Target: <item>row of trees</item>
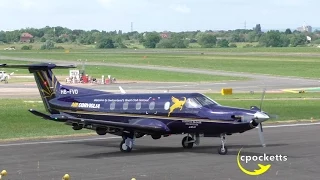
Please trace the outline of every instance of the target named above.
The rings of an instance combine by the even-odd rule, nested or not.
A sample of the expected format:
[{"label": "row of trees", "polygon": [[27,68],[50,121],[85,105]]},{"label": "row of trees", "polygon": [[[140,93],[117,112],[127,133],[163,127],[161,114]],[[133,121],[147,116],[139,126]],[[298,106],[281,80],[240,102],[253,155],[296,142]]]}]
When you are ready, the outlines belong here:
[{"label": "row of trees", "polygon": [[[203,48],[224,47],[235,47],[235,42],[249,42],[247,43],[258,42],[257,46],[268,47],[277,47],[300,46],[306,45],[307,43],[314,42],[320,43],[320,32],[316,31],[311,33],[306,32],[292,31],[288,29],[284,32],[272,30],[267,32],[261,32],[261,27],[258,23],[254,29],[242,29],[223,31],[213,31],[209,30],[204,32],[199,31],[177,32],[179,33],[169,32],[164,33],[169,37],[162,37],[160,32],[144,32],[140,33],[136,31],[132,32],[124,33],[121,30],[108,32],[95,30],[86,31],[82,30],[73,30],[62,27],[46,27],[38,29],[34,28],[29,28],[12,31],[0,31],[0,43],[10,43],[19,42],[21,34],[25,32],[30,33],[33,37],[30,42],[42,42],[45,44],[52,43],[63,43],[67,42],[72,43],[76,43],[86,45],[96,45],[97,48],[127,48],[129,44],[134,46],[140,44],[147,48],[188,48],[191,43],[196,43]],[[311,42],[307,37],[312,38]]]}]

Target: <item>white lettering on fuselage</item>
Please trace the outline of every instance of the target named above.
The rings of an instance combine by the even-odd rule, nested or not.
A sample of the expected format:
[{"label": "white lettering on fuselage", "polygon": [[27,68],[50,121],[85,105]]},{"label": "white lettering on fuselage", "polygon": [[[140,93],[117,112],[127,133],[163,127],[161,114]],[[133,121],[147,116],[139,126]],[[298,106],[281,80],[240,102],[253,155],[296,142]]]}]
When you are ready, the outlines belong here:
[{"label": "white lettering on fuselage", "polygon": [[196,129],[199,124],[202,124],[202,122],[197,120],[182,120],[182,123],[185,123],[186,126],[188,126],[188,128],[194,129],[195,127]]},{"label": "white lettering on fuselage", "polygon": [[95,99],[92,101],[97,102],[148,102],[151,98],[147,99]]},{"label": "white lettering on fuselage", "polygon": [[70,90],[65,89],[61,89],[60,92],[62,94],[78,94],[79,93],[78,89],[68,89]]}]

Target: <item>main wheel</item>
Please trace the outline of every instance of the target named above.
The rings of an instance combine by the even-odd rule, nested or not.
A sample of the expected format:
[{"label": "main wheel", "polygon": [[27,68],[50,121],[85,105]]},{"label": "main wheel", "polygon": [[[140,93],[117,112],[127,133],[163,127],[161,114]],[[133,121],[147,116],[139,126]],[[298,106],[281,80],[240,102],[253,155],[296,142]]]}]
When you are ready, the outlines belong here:
[{"label": "main wheel", "polygon": [[132,148],[131,148],[125,144],[125,140],[122,140],[120,144],[120,150],[123,152],[131,152],[132,150]]},{"label": "main wheel", "polygon": [[221,155],[223,155],[227,154],[228,150],[226,146],[225,145],[224,150],[221,145],[218,149],[218,153]]},{"label": "main wheel", "polygon": [[194,143],[193,142],[189,142],[189,141],[193,141],[193,138],[189,136],[185,136],[182,140],[182,144],[183,148],[190,149],[193,147]]},{"label": "main wheel", "polygon": [[155,140],[162,138],[161,137],[161,135],[157,134],[152,135],[150,136]]}]

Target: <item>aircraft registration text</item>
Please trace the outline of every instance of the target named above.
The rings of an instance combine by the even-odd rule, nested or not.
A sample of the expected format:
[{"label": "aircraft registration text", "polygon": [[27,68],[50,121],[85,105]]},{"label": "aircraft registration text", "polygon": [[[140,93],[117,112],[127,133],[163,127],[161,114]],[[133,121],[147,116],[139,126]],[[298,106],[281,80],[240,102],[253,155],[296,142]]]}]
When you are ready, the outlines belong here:
[{"label": "aircraft registration text", "polygon": [[79,93],[78,89],[68,89],[70,90],[65,89],[61,89],[60,92],[62,94],[78,94]]}]

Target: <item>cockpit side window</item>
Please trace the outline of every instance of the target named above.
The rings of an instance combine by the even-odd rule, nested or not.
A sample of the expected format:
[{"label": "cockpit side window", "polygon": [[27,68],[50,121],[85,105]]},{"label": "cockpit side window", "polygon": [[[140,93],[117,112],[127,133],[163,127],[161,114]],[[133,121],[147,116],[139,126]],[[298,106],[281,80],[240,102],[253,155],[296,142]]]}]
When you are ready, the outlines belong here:
[{"label": "cockpit side window", "polygon": [[212,105],[218,105],[218,103],[217,103],[211,99],[205,96],[198,96],[194,98],[203,106]]},{"label": "cockpit side window", "polygon": [[185,104],[186,107],[189,108],[201,108],[202,107],[200,103],[199,105],[199,102],[193,98],[188,98]]}]

